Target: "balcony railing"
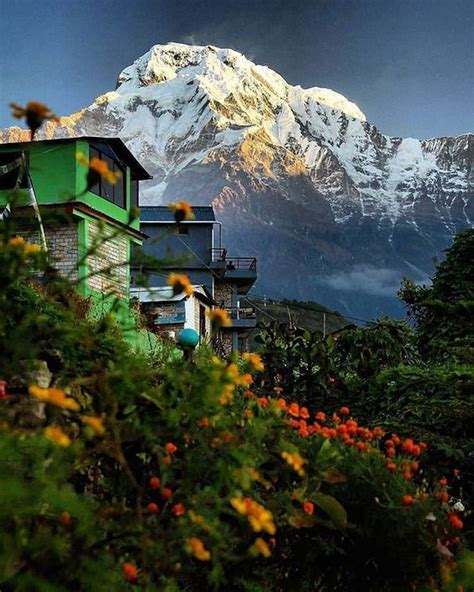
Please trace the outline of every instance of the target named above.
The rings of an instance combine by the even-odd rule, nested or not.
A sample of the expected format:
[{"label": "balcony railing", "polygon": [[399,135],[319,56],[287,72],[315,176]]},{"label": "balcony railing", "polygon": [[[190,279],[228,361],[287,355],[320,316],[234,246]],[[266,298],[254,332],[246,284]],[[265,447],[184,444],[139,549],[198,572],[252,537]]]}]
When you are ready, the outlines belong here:
[{"label": "balcony railing", "polygon": [[211,250],[211,261],[215,263],[224,263],[226,271],[245,271],[247,270],[256,271],[256,257],[232,257],[227,254],[227,249],[215,248]]},{"label": "balcony railing", "polygon": [[238,320],[249,320],[256,319],[256,311],[254,307],[248,305],[244,307],[225,307],[225,309],[233,321]]}]

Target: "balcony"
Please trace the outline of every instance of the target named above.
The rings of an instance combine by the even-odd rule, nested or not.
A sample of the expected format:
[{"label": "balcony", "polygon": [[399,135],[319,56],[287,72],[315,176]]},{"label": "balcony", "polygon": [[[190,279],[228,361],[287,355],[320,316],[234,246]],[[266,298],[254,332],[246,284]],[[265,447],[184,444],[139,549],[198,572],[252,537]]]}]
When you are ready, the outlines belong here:
[{"label": "balcony", "polygon": [[232,328],[237,329],[243,329],[241,330],[250,329],[256,327],[256,312],[255,308],[249,305],[244,306],[246,307],[225,307],[225,309],[229,315],[232,321]]},{"label": "balcony", "polygon": [[216,249],[211,249],[210,267],[219,277],[232,283],[237,284],[238,288],[238,293],[243,294],[247,293],[250,288],[256,280],[257,276],[257,262],[255,257],[232,257],[227,254],[227,250],[222,248]]}]

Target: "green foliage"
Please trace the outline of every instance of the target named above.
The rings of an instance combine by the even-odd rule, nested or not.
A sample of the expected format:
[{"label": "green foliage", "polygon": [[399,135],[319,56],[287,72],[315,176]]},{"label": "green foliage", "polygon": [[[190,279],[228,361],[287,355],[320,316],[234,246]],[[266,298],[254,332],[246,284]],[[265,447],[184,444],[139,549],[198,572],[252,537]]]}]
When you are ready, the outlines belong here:
[{"label": "green foliage", "polygon": [[439,266],[433,278],[432,287],[418,286],[406,280],[400,292],[401,299],[408,305],[409,313],[416,323],[419,348],[425,359],[448,360],[457,360],[463,362],[474,363],[474,230],[470,229],[458,234],[452,246],[447,252],[446,258]]},{"label": "green foliage", "polygon": [[433,462],[446,468],[462,465],[465,457],[474,447],[474,367],[466,365],[430,365],[429,367],[407,366],[400,366],[388,369],[380,373],[371,385],[370,391],[364,402],[369,421],[386,426],[395,431],[411,433],[416,438],[431,443]]},{"label": "green foliage", "polygon": [[[0,550],[0,586],[7,591],[126,590],[135,586],[149,591],[216,590],[220,591],[263,590],[406,590],[412,582],[424,582],[440,561],[436,546],[438,536],[425,517],[432,513],[439,528],[455,535],[447,520],[448,508],[437,502],[435,492],[421,480],[407,481],[400,470],[390,471],[380,441],[363,431],[356,447],[335,436],[303,430],[308,412],[302,409],[297,421],[272,391],[275,383],[264,374],[256,375],[253,392],[249,390],[260,359],[250,356],[223,361],[203,346],[193,358],[143,358],[128,348],[111,316],[90,321],[80,301],[66,290],[13,282],[0,288],[4,306],[0,335],[2,379],[6,380],[10,398],[0,402],[0,479],[0,526],[4,535]],[[290,345],[278,336],[278,357],[270,361],[268,372],[284,372],[280,380],[302,394],[308,386],[332,396],[333,385],[327,383],[328,372],[342,372],[336,357],[337,341],[322,344],[314,335],[303,333]],[[46,363],[52,375],[37,373],[38,362]],[[403,495],[412,495],[414,502],[408,507],[402,504]],[[404,359],[405,353],[391,353],[389,359]],[[29,268],[28,257],[22,252],[20,263]],[[301,346],[306,348],[302,363],[297,362]],[[322,359],[315,373],[311,365]],[[407,457],[397,456],[400,467]],[[42,382],[44,388],[30,388]]]}]

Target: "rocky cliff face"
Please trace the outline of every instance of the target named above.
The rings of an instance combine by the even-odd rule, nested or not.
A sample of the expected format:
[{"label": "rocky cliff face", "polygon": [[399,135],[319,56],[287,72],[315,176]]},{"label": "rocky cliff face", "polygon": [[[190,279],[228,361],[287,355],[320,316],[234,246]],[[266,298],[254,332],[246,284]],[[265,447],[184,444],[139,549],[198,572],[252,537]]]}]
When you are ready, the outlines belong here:
[{"label": "rocky cliff face", "polygon": [[[91,135],[120,136],[155,178],[142,188],[141,205],[166,203],[180,198],[200,205],[213,203],[219,218],[225,223],[225,241],[234,254],[256,254],[259,259],[259,278],[256,293],[302,299],[314,299],[352,316],[373,317],[383,313],[401,313],[394,297],[402,276],[424,281],[433,270],[433,258],[451,243],[453,234],[474,221],[474,135],[423,140],[388,137],[370,124],[357,106],[335,91],[319,88],[304,89],[289,85],[280,75],[266,67],[254,64],[238,53],[227,49],[170,44],[155,47],[120,73],[116,90],[99,97],[91,106],[46,128],[45,136]],[[3,133],[3,141],[17,140],[21,131],[14,127]]]}]

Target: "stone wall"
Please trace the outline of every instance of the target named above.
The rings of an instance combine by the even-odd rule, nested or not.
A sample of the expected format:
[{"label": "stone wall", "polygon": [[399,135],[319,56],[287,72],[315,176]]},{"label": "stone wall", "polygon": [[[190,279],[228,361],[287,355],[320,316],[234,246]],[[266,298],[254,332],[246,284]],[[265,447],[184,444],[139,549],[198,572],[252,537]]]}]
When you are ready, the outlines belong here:
[{"label": "stone wall", "polygon": [[88,226],[87,241],[89,249],[95,245],[94,253],[89,256],[88,261],[88,284],[90,288],[104,294],[111,294],[124,299],[128,297],[127,274],[128,265],[127,252],[127,247],[128,239],[124,236],[120,235],[110,238],[113,232],[110,228],[100,228],[98,224],[94,222],[90,222]]},{"label": "stone wall", "polygon": [[220,281],[216,279],[214,286],[214,299],[217,304],[217,307],[232,307],[232,302],[233,286],[228,283]]},{"label": "stone wall", "polygon": [[[45,230],[47,246],[54,263],[54,266],[62,277],[69,276],[73,281],[77,279],[78,251],[78,225],[75,223],[45,226]],[[28,226],[23,226],[17,230],[16,235],[21,236],[30,243],[42,245],[39,230]]]}]

